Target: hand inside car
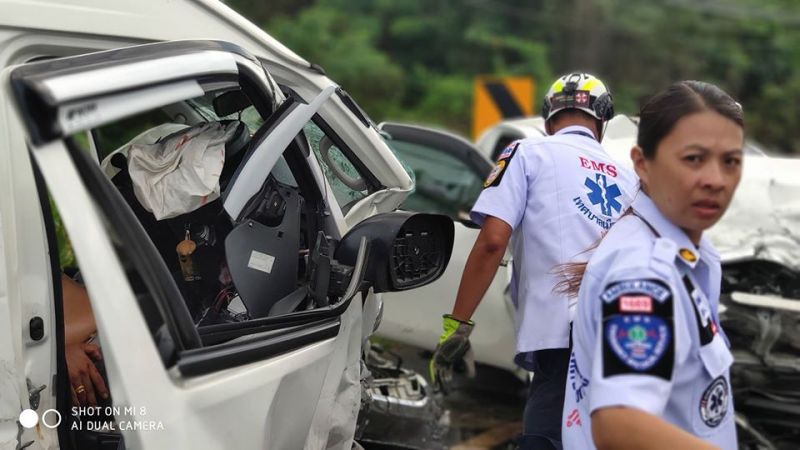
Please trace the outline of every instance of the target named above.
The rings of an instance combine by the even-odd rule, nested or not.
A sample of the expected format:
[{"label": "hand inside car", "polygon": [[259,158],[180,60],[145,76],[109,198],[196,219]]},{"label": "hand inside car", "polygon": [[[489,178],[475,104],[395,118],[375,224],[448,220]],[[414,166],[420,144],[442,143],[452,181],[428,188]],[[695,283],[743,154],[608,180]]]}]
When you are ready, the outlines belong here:
[{"label": "hand inside car", "polygon": [[108,399],[108,390],[102,377],[93,362],[103,359],[99,347],[93,344],[80,343],[78,344],[67,345],[65,352],[66,356],[66,362],[70,381],[72,388],[72,400],[74,405],[82,405],[97,406],[97,397],[104,399]]}]

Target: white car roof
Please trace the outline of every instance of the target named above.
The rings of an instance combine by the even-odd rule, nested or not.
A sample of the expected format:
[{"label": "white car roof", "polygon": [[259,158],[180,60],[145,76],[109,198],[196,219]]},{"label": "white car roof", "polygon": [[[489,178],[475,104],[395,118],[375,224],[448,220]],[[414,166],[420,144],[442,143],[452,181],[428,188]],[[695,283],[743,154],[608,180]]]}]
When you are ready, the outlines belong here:
[{"label": "white car roof", "polygon": [[60,0],[47,0],[27,1],[0,0],[0,28],[62,32],[74,34],[78,29],[88,37],[101,36],[139,39],[143,43],[152,41],[209,38],[235,42],[256,55],[282,62],[287,62],[308,66],[309,63],[258,27],[251,23],[220,1],[214,0],[146,0],[126,1],[84,0],[77,2],[67,2]]}]

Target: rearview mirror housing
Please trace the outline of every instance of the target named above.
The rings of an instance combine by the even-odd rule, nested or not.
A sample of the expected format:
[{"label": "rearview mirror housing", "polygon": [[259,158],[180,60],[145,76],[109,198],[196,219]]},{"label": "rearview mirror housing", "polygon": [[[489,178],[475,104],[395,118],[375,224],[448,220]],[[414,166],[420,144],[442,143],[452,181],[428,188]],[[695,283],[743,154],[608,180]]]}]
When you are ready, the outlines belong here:
[{"label": "rearview mirror housing", "polygon": [[213,99],[212,104],[215,114],[219,117],[223,117],[239,113],[251,105],[249,98],[244,93],[242,90],[232,90],[219,95]]},{"label": "rearview mirror housing", "polygon": [[341,240],[335,252],[335,259],[345,265],[355,265],[362,236],[369,241],[370,249],[363,280],[371,286],[376,293],[406,290],[426,285],[436,280],[444,273],[451,255],[454,236],[454,228],[452,219],[443,215],[397,211],[377,215],[364,220],[352,228]]}]

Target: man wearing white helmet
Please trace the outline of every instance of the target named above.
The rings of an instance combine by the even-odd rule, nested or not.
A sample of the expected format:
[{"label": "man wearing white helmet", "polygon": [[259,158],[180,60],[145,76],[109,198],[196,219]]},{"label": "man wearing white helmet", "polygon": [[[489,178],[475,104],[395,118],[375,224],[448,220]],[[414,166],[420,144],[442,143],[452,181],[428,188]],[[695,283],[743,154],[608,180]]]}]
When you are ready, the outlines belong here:
[{"label": "man wearing white helmet", "polygon": [[469,333],[475,325],[470,319],[490,284],[510,240],[514,259],[511,293],[516,309],[517,354],[514,361],[521,367],[534,373],[525,409],[523,433],[519,446],[524,449],[561,449],[561,419],[571,342],[570,329],[576,301],[554,291],[558,279],[556,269],[560,265],[587,259],[585,251],[613,224],[629,203],[637,182],[634,174],[615,163],[600,145],[605,122],[613,117],[613,103],[610,93],[600,79],[584,73],[571,73],[556,80],[546,94],[542,111],[548,136],[523,139],[510,144],[499,156],[495,168],[484,183],[485,188],[471,211],[471,219],[482,226],[466,264],[452,313],[444,316],[444,330],[430,364],[430,375],[436,386],[443,387],[450,380],[453,364],[469,354]]}]

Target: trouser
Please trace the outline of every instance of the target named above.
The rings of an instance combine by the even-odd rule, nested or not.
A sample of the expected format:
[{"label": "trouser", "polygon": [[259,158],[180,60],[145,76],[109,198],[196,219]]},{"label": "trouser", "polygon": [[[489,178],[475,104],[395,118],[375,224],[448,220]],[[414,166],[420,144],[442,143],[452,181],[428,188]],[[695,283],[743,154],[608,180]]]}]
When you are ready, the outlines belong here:
[{"label": "trouser", "polygon": [[534,372],[523,416],[523,432],[519,442],[519,449],[524,450],[561,450],[561,423],[570,354],[571,350],[567,348],[541,350],[534,352],[532,363],[528,368]]}]

